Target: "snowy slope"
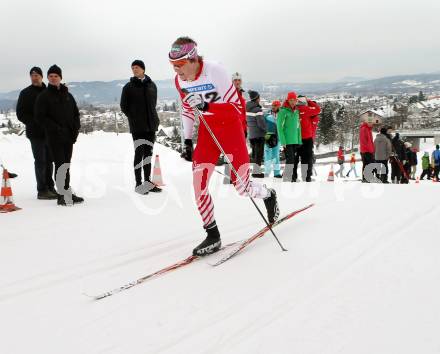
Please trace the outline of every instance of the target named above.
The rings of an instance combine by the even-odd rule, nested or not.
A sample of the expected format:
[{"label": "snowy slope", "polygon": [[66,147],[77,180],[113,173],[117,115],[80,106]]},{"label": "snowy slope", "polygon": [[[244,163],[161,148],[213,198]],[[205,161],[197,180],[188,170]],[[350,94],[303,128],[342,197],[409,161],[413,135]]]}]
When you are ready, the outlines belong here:
[{"label": "snowy slope", "polygon": [[[342,353],[346,354],[439,353],[440,302],[439,211],[439,184],[430,182],[406,185],[363,185],[357,182],[326,182],[286,184],[279,181],[264,180],[278,191],[282,213],[315,202],[316,206],[279,227],[276,231],[289,252],[282,253],[269,234],[259,240],[242,254],[216,269],[203,260],[104,300],[95,303],[81,293],[100,293],[186,257],[203,236],[192,194],[190,164],[180,159],[176,153],[157,145],[154,152],[160,155],[166,191],[159,195],[139,196],[133,193],[132,161],[132,144],[130,135],[96,134],[81,137],[75,146],[72,172],[73,188],[86,199],[85,204],[69,208],[57,207],[53,201],[36,201],[34,188],[33,163],[29,144],[25,137],[0,136],[0,157],[9,169],[20,175],[12,182],[16,203],[23,211],[0,215],[0,313],[1,353],[16,354],[35,353],[53,354],[238,353]],[[225,243],[246,237],[261,227],[262,223],[249,201],[236,195],[232,187],[223,185],[221,175],[215,174],[212,183],[217,218]],[[319,179],[325,180],[329,166],[318,167]]]}]

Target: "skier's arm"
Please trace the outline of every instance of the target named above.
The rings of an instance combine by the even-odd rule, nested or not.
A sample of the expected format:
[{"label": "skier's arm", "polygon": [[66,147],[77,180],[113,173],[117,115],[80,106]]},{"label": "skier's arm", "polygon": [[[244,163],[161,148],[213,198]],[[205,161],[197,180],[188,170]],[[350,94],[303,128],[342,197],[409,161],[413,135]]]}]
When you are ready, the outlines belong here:
[{"label": "skier's arm", "polygon": [[183,99],[186,95],[182,90],[179,84],[177,76],[175,78],[175,86],[179,94],[181,102],[181,118],[183,126],[184,135],[185,140],[192,139],[194,129],[195,117],[193,110],[188,103],[184,102]]}]

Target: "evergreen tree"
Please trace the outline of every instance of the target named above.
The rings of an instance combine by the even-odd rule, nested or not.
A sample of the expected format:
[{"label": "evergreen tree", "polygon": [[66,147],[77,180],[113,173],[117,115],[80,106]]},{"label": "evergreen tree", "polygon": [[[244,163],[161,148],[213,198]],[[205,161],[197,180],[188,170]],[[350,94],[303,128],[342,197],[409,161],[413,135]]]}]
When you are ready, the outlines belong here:
[{"label": "evergreen tree", "polygon": [[418,97],[418,101],[421,102],[426,100],[426,98],[423,92],[421,91],[419,91]]},{"label": "evergreen tree", "polygon": [[409,104],[417,103],[418,101],[418,96],[411,96],[409,99]]},{"label": "evergreen tree", "polygon": [[347,132],[347,116],[346,111],[344,106],[340,106],[337,110],[336,112],[335,121],[335,133],[336,139],[339,145],[345,146],[345,135]]},{"label": "evergreen tree", "polygon": [[318,143],[329,144],[334,142],[336,136],[335,129],[334,108],[332,102],[327,102],[322,106],[321,119],[319,124],[318,135]]}]

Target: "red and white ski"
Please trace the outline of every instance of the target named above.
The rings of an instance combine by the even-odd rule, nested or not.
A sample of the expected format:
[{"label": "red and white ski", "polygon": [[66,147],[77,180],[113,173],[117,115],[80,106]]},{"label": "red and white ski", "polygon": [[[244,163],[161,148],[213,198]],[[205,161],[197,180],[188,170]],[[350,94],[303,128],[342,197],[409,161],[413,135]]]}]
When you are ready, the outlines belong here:
[{"label": "red and white ski", "polygon": [[[166,267],[137,279],[124,285],[98,295],[93,295],[83,294],[96,300],[100,300],[129,289],[135,286],[143,283],[152,278],[160,276],[188,265],[199,259],[208,257],[212,255],[201,257],[192,255],[184,259]],[[246,239],[228,244],[222,247],[220,251],[224,251],[232,247],[234,249],[218,261],[210,265],[216,266],[223,263],[236,255],[255,240],[262,237],[265,233],[269,231],[269,227],[266,226],[250,237]],[[315,205],[311,204],[303,208],[294,211],[284,216],[271,225],[272,228]]]},{"label": "red and white ski", "polygon": [[[266,226],[255,234],[249,238],[242,241],[236,243],[237,247],[236,247],[230,252],[229,252],[219,260],[211,264],[213,266],[217,266],[222,264],[228,260],[235,256],[239,253],[250,244],[256,240],[256,239],[260,238],[265,235],[265,233],[269,231],[269,227]],[[280,218],[271,225],[272,228],[276,226],[298,214],[312,207],[315,204],[311,204],[305,207],[294,211]]]}]

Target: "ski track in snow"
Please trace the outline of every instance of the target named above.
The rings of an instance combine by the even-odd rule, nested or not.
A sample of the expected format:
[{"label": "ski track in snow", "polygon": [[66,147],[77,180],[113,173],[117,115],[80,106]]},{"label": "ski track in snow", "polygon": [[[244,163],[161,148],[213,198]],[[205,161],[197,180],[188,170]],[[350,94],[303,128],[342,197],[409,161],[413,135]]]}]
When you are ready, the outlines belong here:
[{"label": "ski track in snow", "polygon": [[[145,275],[186,257],[202,236],[199,217],[192,200],[190,164],[182,162],[177,154],[157,145],[166,182],[165,193],[145,198],[146,207],[168,203],[159,215],[142,214],[127,196],[132,193],[131,186],[124,186],[124,175],[113,171],[130,167],[125,154],[131,141],[128,135],[97,134],[93,136],[81,136],[75,148],[73,176],[74,186],[88,183],[83,175],[81,183],[75,183],[76,173],[92,161],[107,166],[108,192],[101,198],[87,198],[84,205],[67,209],[35,201],[31,154],[28,142],[24,137],[9,137],[0,141],[2,157],[20,177],[11,183],[22,211],[0,216],[5,233],[0,236],[0,255],[7,266],[1,270],[0,297],[0,330],[4,335],[1,352],[16,354],[38,353],[53,354],[70,354],[221,353],[382,354],[440,353],[437,330],[440,326],[440,259],[437,255],[440,244],[437,239],[439,204],[435,198],[439,184],[423,183],[404,186],[363,185],[359,183],[340,183],[286,184],[265,179],[266,184],[276,187],[280,200],[281,215],[315,201],[315,206],[274,229],[289,252],[281,252],[269,232],[239,255],[214,269],[207,258],[99,302],[84,297],[81,293],[101,293]],[[213,185],[220,195],[214,195],[216,213],[225,244],[250,236],[264,225],[249,201],[236,195],[230,185],[222,185],[223,176],[214,174]],[[173,183],[180,194],[181,206],[177,200],[167,199]],[[317,166],[319,177],[325,181],[329,166]],[[51,215],[49,232],[44,215]],[[72,218],[79,221],[73,228],[69,223]],[[170,168],[176,168],[180,171],[173,175]]]},{"label": "ski track in snow", "polygon": [[[396,236],[390,232],[394,222],[388,221],[389,228],[377,227],[370,231],[359,239],[354,240],[337,251],[305,271],[299,280],[282,290],[286,293],[294,293],[297,297],[280,300],[278,291],[271,291],[248,299],[241,303],[234,304],[234,307],[209,319],[209,321],[200,324],[199,328],[206,332],[213,331],[212,327],[224,327],[222,321],[231,320],[235,316],[243,316],[238,310],[242,311],[248,308],[257,307],[262,298],[272,297],[273,303],[270,314],[265,314],[255,317],[251,308],[247,312],[246,322],[242,324],[241,328],[234,331],[235,335],[227,336],[220,341],[207,346],[199,353],[230,353],[237,344],[253,335],[284,316],[295,315],[295,309],[313,302],[326,290],[345,277],[353,272],[353,267],[359,266],[371,259],[385,248],[389,246],[402,235]],[[173,345],[179,345],[180,350],[186,341],[193,342],[191,337],[196,335],[200,337],[200,333],[195,334],[188,331],[181,334],[179,338],[175,339]],[[164,347],[154,348],[153,352],[161,353],[173,348],[168,344]],[[329,273],[330,269],[336,272],[322,282],[324,277],[322,273]],[[297,295],[303,289],[307,289],[306,295],[302,298]],[[368,244],[362,247],[357,245],[364,243]],[[190,350],[191,345],[184,349]],[[193,347],[192,352],[198,352]],[[414,220],[411,225],[417,224]],[[283,283],[289,284],[285,279]],[[392,241],[386,241],[389,237]],[[433,214],[432,210],[428,215]],[[333,270],[336,266],[338,270]]]}]

